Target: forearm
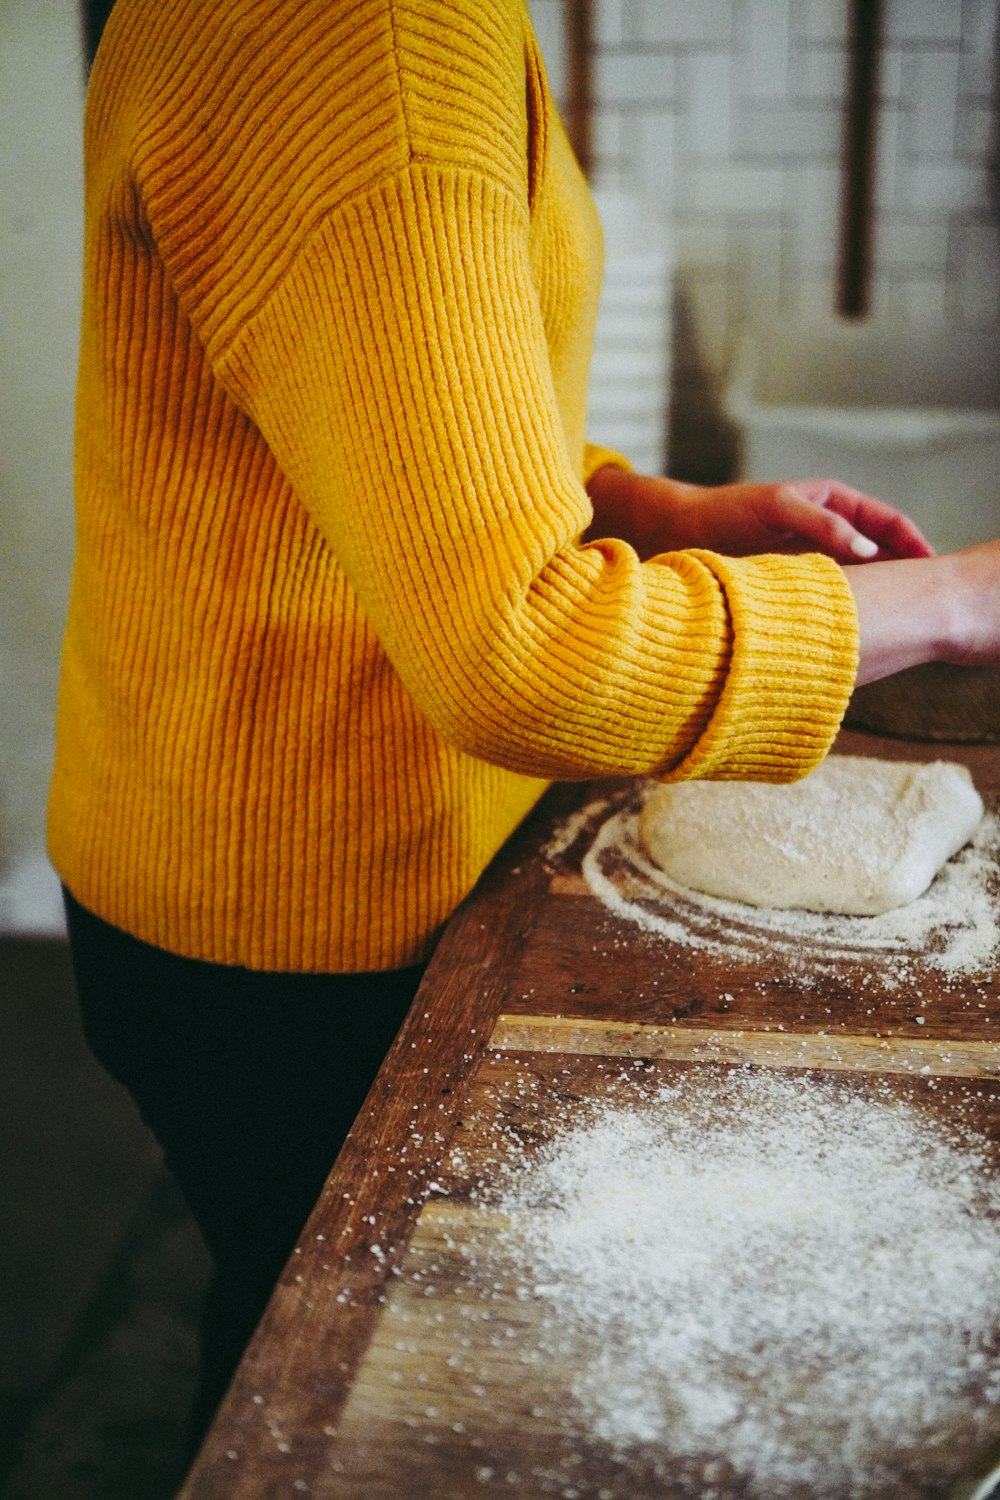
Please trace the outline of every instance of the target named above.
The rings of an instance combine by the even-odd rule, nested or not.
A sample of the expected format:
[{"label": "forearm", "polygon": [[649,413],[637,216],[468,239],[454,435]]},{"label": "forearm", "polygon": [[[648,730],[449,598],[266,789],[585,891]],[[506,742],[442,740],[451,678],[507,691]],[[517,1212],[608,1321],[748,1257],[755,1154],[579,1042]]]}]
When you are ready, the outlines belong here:
[{"label": "forearm", "polygon": [[915,665],[936,660],[959,664],[1000,665],[1000,541],[939,557],[901,560],[844,569],[857,606],[860,640],[859,683],[869,682]]},{"label": "forearm", "polygon": [[[959,665],[1000,665],[1000,540],[937,558],[907,518],[881,503],[837,486],[839,515],[802,500],[800,491],[812,487],[822,500],[827,481],[783,486],[739,485],[712,489],[638,475],[607,465],[595,471],[588,485],[595,517],[583,540],[614,536],[628,542],[644,560],[667,551],[701,548],[732,555],[789,550],[820,550],[841,561],[856,604],[860,638],[858,683],[868,682],[925,662],[944,661]],[[857,541],[871,535],[880,537],[875,554],[885,560],[850,566],[851,553],[864,555]],[[783,524],[797,529],[798,536],[781,532]]]},{"label": "forearm", "polygon": [[947,637],[947,610],[941,569],[919,560],[846,568],[845,573],[854,595],[859,625],[859,685],[939,657]]}]

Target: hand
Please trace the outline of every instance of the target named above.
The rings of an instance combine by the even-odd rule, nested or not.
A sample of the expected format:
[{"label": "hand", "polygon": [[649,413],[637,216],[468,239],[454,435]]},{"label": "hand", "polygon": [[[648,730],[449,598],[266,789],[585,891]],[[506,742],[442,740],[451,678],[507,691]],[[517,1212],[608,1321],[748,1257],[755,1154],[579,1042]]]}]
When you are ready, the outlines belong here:
[{"label": "hand", "polygon": [[644,559],[666,550],[697,546],[733,556],[773,552],[820,551],[843,563],[933,556],[933,549],[913,522],[895,508],[832,480],[809,480],[775,484],[741,484],[707,487],[634,474],[608,465],[595,472],[589,486],[596,516],[587,538],[614,535],[632,543]]},{"label": "hand", "polygon": [[847,567],[844,571],[855,596],[860,628],[859,684],[874,680],[907,667],[935,660],[960,665],[1000,666],[1000,539],[938,557],[896,561],[873,567]]},{"label": "hand", "polygon": [[691,487],[696,492],[686,500],[693,530],[700,531],[708,548],[736,556],[768,552],[822,552],[843,563],[933,556],[933,549],[913,522],[895,508],[830,479],[766,484],[736,484],[712,488]]}]

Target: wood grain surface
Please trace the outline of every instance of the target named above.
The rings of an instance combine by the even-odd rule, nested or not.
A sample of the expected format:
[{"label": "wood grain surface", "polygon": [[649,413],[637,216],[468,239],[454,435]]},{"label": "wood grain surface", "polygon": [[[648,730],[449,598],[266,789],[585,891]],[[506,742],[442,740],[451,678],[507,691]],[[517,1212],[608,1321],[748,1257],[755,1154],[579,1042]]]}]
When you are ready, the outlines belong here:
[{"label": "wood grain surface", "polygon": [[[362,1495],[380,1500],[507,1495],[538,1497],[567,1494],[618,1500],[692,1495],[700,1465],[674,1463],[651,1451],[622,1455],[590,1431],[571,1400],[575,1375],[601,1351],[569,1318],[562,1323],[535,1288],[535,1276],[503,1214],[481,1204],[478,1196],[512,1166],[518,1172],[570,1121],[598,1102],[632,1109],[691,1071],[691,1064],[646,1059],[628,1074],[603,1058],[545,1054],[508,1054],[483,1063],[475,1075],[437,1198],[423,1207],[402,1268],[337,1425],[333,1468],[318,1492],[343,1500]],[[999,1157],[997,1104],[1000,1082],[984,1091],[966,1081],[923,1076],[892,1080],[893,1092],[932,1116],[941,1128],[975,1129]],[[928,1462],[909,1461],[916,1493],[933,1495],[963,1472],[960,1429],[949,1456],[936,1455],[932,1478]],[[862,1098],[887,1093],[882,1080],[842,1076],[828,1084]],[[718,1497],[746,1493],[737,1475],[719,1475]],[[1000,1413],[993,1434],[1000,1440]]]},{"label": "wood grain surface", "polygon": [[[559,831],[576,826],[585,849],[588,824],[579,811],[623,789],[616,786],[553,787],[449,923],[402,1031],[311,1216],[182,1494],[185,1500],[227,1496],[463,1497],[496,1493],[604,1498],[690,1495],[690,1479],[650,1454],[626,1468],[571,1419],[568,1375],[555,1356],[539,1359],[538,1306],[501,1275],[487,1300],[468,1282],[468,1265],[495,1253],[496,1217],[476,1202],[476,1190],[500,1168],[503,1143],[513,1134],[529,1153],[592,1101],[620,1090],[624,1062],[640,1088],[699,1069],[753,1066],[824,1080],[829,1087],[902,1091],[945,1119],[954,1108],[990,1143],[1000,1134],[997,972],[995,962],[956,979],[915,956],[904,983],[888,983],[876,957],[810,964],[810,953],[745,952],[668,941],[637,928],[599,902],[579,874],[579,851],[559,854]],[[1000,749],[928,746],[845,733],[839,749],[889,758],[955,758],[969,765],[984,796],[1000,798]],[[744,1492],[721,1464],[718,1500]],[[945,1495],[939,1470],[913,1494]]]}]

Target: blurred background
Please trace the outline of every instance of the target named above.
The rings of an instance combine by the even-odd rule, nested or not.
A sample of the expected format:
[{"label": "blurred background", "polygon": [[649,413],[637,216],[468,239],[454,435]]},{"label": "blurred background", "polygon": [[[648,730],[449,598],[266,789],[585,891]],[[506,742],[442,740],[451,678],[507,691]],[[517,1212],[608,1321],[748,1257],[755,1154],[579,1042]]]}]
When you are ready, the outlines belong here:
[{"label": "blurred background", "polygon": [[[641,198],[648,226],[659,220],[672,261],[672,383],[669,457],[671,472],[710,483],[725,478],[736,456],[718,426],[724,388],[742,330],[830,318],[839,305],[845,271],[843,246],[849,113],[864,109],[866,87],[871,89],[866,221],[859,231],[867,252],[864,316],[903,326],[993,327],[1000,313],[1000,235],[997,214],[997,0],[885,0],[881,5],[834,0],[596,0],[571,12],[591,11],[590,131],[591,176],[599,184],[620,184]],[[530,8],[556,91],[565,106],[569,92],[566,10],[562,0],[533,0]],[[870,79],[852,79],[853,47],[872,47]]]},{"label": "blurred background", "polygon": [[[623,448],[639,467],[666,466],[678,477],[712,483],[740,474],[828,473],[865,486],[870,471],[889,499],[918,504],[931,538],[947,546],[999,532],[997,360],[1000,284],[997,171],[997,0],[569,0],[530,0],[551,83],[592,178],[606,224],[608,272],[592,391],[594,435]],[[84,20],[76,0],[0,0],[0,702],[0,977],[4,998],[6,1164],[0,1183],[9,1223],[1,1246],[6,1496],[166,1495],[169,1491],[192,1366],[194,1318],[205,1264],[131,1109],[90,1063],[75,1026],[56,881],[44,855],[44,821],[60,643],[72,549],[72,421],[81,263],[81,122],[85,89]]]}]

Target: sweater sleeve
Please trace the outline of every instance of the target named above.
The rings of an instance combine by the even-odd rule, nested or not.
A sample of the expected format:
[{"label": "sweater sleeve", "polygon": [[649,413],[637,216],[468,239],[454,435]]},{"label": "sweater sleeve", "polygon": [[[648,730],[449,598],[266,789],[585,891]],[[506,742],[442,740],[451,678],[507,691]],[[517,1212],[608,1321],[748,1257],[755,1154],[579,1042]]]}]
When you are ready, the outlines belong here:
[{"label": "sweater sleeve", "polygon": [[589,442],[585,446],[583,470],[583,480],[586,485],[597,470],[606,465],[610,465],[627,470],[631,470],[631,464],[620,452]]},{"label": "sweater sleeve", "polygon": [[276,458],[336,554],[391,661],[419,708],[443,737],[474,755],[538,777],[587,777],[618,773],[787,779],[806,773],[829,748],[853,683],[857,634],[849,589],[838,567],[820,557],[725,560],[703,552],[674,553],[642,564],[629,546],[613,539],[579,545],[591,511],[565,445],[528,257],[528,208],[504,185],[477,171],[414,161],[327,215],[270,297],[218,358],[225,382],[261,428]]}]

